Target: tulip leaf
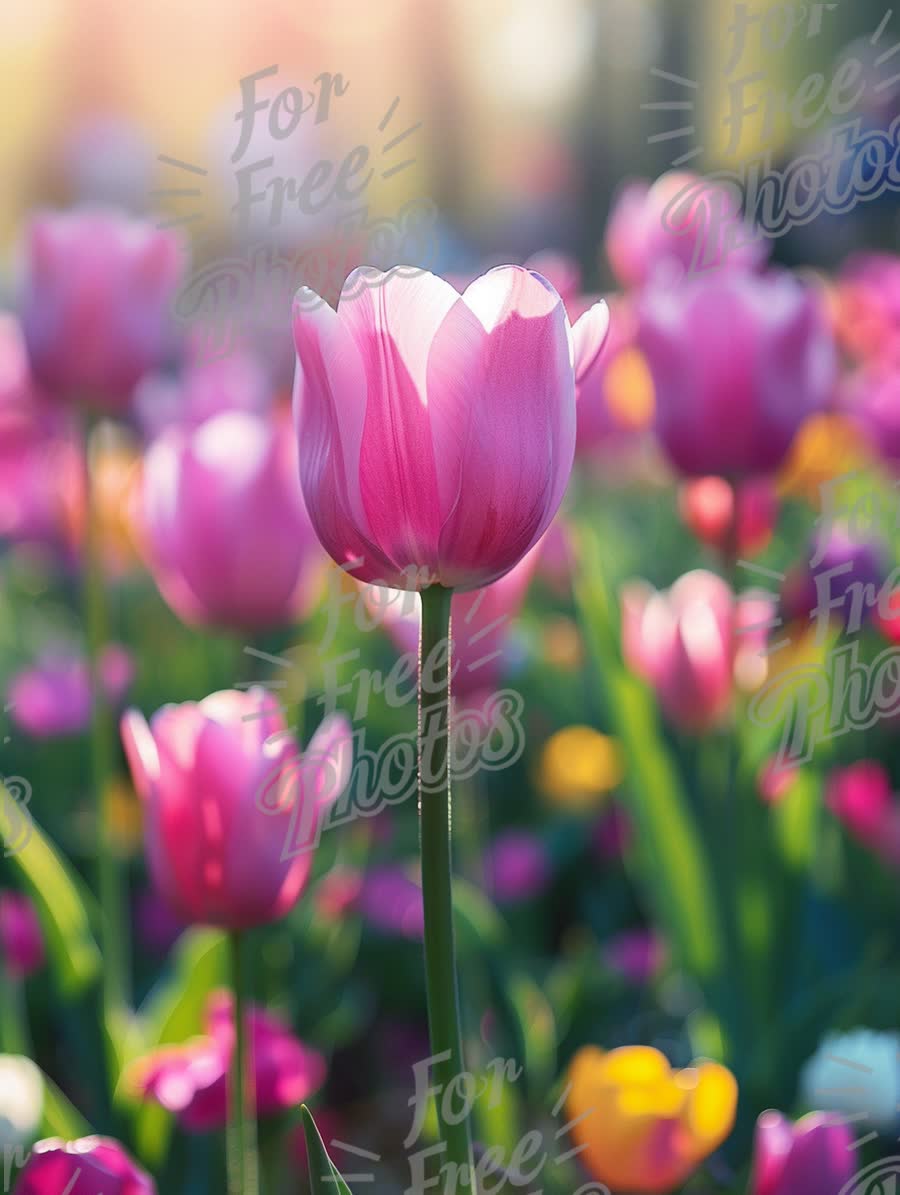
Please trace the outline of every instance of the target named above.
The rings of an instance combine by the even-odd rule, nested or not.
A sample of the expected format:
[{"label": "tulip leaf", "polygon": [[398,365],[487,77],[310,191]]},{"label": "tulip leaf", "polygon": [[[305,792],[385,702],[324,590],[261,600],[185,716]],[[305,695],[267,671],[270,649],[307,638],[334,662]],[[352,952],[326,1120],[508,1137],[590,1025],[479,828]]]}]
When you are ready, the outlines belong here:
[{"label": "tulip leaf", "polygon": [[310,1182],[310,1189],[313,1195],[353,1195],[329,1157],[309,1109],[304,1104],[301,1108],[304,1134],[306,1142]]},{"label": "tulip leaf", "polygon": [[[23,844],[17,831],[11,831],[5,814],[0,827],[10,863],[18,872],[35,906],[48,944],[54,972],[65,996],[74,996],[82,992],[99,974],[101,956],[90,926],[86,897],[77,878],[28,812],[28,822]],[[0,802],[5,810],[16,804],[7,787],[0,783]]]},{"label": "tulip leaf", "polygon": [[[184,1042],[201,1032],[207,999],[210,993],[227,982],[228,968],[225,936],[221,932],[207,929],[191,929],[182,934],[175,949],[171,972],[150,992],[141,1009],[144,1047],[149,1051],[162,1045]],[[154,1167],[160,1164],[167,1150],[172,1124],[171,1115],[154,1103],[146,1102],[136,1111],[134,1129],[137,1152],[146,1165]]]},{"label": "tulip leaf", "polygon": [[580,527],[583,569],[575,591],[586,639],[596,661],[595,675],[603,690],[606,711],[625,754],[627,765],[626,785],[639,830],[641,882],[651,895],[657,919],[665,928],[678,958],[697,978],[714,978],[721,969],[722,948],[711,869],[680,777],[662,737],[654,701],[647,688],[627,671],[620,657],[617,620],[603,574],[599,544],[589,528]]},{"label": "tulip leaf", "polygon": [[42,1135],[62,1138],[69,1141],[76,1140],[91,1135],[92,1128],[77,1109],[47,1075],[43,1074],[44,1093],[43,1100]]}]

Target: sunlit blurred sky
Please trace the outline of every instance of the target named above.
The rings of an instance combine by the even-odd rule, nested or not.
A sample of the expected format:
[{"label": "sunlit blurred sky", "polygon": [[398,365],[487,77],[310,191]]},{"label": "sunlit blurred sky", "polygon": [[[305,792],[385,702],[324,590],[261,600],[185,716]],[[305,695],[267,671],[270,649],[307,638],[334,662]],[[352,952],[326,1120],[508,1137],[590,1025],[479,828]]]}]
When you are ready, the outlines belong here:
[{"label": "sunlit blurred sky", "polygon": [[[428,194],[453,228],[476,253],[524,256],[550,243],[573,249],[587,261],[597,248],[613,190],[626,175],[660,174],[680,151],[703,145],[696,169],[717,164],[724,142],[722,69],[733,5],[722,0],[332,0],[191,0],[156,0],[127,6],[112,0],[8,0],[0,9],[0,238],[12,246],[29,207],[107,192],[146,207],[150,190],[186,182],[156,159],[162,153],[207,168],[201,215],[190,228],[192,236],[226,237],[235,180],[227,159],[235,144],[241,78],[277,63],[279,85],[309,87],[320,72],[340,73],[349,88],[318,130],[304,117],[288,149],[304,166],[320,157],[338,158],[359,142],[380,154],[387,138],[377,127],[395,97],[400,99],[389,128],[394,134],[422,122],[410,141],[416,163],[384,181],[378,169],[366,197],[373,214],[395,212],[406,198]],[[826,70],[843,44],[877,24],[881,0],[842,0],[836,12],[828,12],[821,37],[765,62],[767,85],[799,79],[817,63]],[[650,73],[655,66],[694,80],[684,143],[649,141],[682,115],[641,112],[642,102],[675,98],[672,87]],[[184,205],[155,201],[168,216],[185,215]],[[748,44],[746,70],[759,66],[760,49]],[[752,0],[750,7],[759,14],[774,7],[776,0]],[[749,129],[740,153],[757,149]]]}]

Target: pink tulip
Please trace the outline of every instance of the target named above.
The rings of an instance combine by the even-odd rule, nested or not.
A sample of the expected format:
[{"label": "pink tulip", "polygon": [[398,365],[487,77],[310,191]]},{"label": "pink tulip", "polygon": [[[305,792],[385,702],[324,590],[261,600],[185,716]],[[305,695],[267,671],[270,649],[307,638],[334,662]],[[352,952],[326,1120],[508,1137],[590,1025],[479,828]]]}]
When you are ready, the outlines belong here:
[{"label": "pink tulip", "polygon": [[859,427],[874,452],[896,469],[900,456],[900,367],[900,330],[898,330],[897,364],[889,368],[882,365],[863,369],[846,384],[846,412]]},{"label": "pink tulip", "polygon": [[13,978],[25,978],[40,970],[45,961],[45,945],[40,921],[32,901],[26,895],[9,890],[0,892],[0,952],[6,970]]},{"label": "pink tulip", "polygon": [[[205,1132],[224,1128],[228,1120],[228,1078],[235,1042],[233,999],[227,991],[212,994],[206,1012],[205,1035],[182,1045],[166,1046],[133,1064],[132,1079],[137,1090],[177,1116],[182,1127],[189,1132]],[[299,1041],[280,1019],[252,1004],[245,1014],[252,1060],[256,1115],[266,1117],[297,1107],[320,1087],[326,1076],[325,1058]]]},{"label": "pink tulip", "polygon": [[[303,757],[299,754],[273,698],[259,687],[245,692],[226,691],[213,694],[198,703],[164,706],[148,724],[139,712],[131,710],[122,719],[122,735],[136,789],[144,805],[148,862],[155,885],[176,913],[188,921],[239,930],[278,919],[292,908],[308,878],[312,850],[325,808],[343,792],[351,770],[351,728],[342,714],[332,715],[321,724]],[[275,815],[291,810],[290,820]]]},{"label": "pink tulip", "polygon": [[735,197],[723,186],[689,173],[673,172],[664,175],[651,184],[644,180],[627,183],[618,194],[607,225],[605,244],[608,258],[619,283],[628,288],[643,286],[660,274],[671,277],[726,266],[752,268],[762,263],[770,252],[768,242],[752,230],[740,217]]},{"label": "pink tulip", "polygon": [[834,387],[836,362],[832,336],[815,295],[790,275],[721,271],[692,278],[677,286],[655,285],[644,293],[639,304],[639,343],[647,358],[655,386],[657,435],[673,464],[687,475],[738,477],[771,472],[782,463],[802,422],[828,404]]},{"label": "pink tulip", "polygon": [[844,768],[835,770],[828,777],[825,793],[825,804],[861,844],[891,860],[900,861],[900,804],[895,799],[889,775],[882,765],[874,760],[865,760]]},{"label": "pink tulip", "polygon": [[837,334],[842,344],[851,355],[865,362],[896,366],[900,363],[900,256],[888,253],[862,253],[849,257],[843,266],[837,284]]},{"label": "pink tulip", "polygon": [[[514,621],[522,606],[540,557],[542,540],[512,570],[499,580],[481,589],[455,594],[452,600],[452,690],[454,697],[462,699],[489,693],[499,684],[510,661],[510,633]],[[367,587],[365,596],[373,618],[379,620],[402,654],[417,656],[419,635],[419,600],[406,592]]]},{"label": "pink tulip", "polygon": [[667,593],[659,593],[643,583],[631,583],[622,592],[622,622],[623,650],[627,664],[654,687],[667,717],[677,725],[692,732],[704,731],[722,721],[730,710],[735,677],[740,678],[753,671],[753,663],[765,639],[765,624],[774,617],[774,602],[764,595],[754,594],[735,599],[727,584],[714,574],[697,569],[682,576]]},{"label": "pink tulip", "polygon": [[39,543],[54,547],[70,547],[74,536],[72,512],[81,506],[84,468],[73,423],[68,413],[49,403],[36,385],[31,374],[21,327],[13,317],[0,315],[0,538],[21,542]]},{"label": "pink tulip", "polygon": [[119,1143],[111,1139],[93,1136],[67,1143],[59,1139],[45,1139],[35,1145],[13,1189],[13,1195],[123,1195],[156,1195],[156,1187],[152,1179],[129,1156]]},{"label": "pink tulip", "polygon": [[853,1145],[853,1135],[846,1123],[822,1113],[812,1113],[793,1124],[777,1111],[766,1111],[759,1117],[756,1127],[751,1195],[840,1195],[857,1169],[857,1161]]},{"label": "pink tulip", "polygon": [[[713,476],[688,480],[682,485],[679,497],[679,507],[683,521],[700,541],[722,553],[737,551],[740,558],[757,554],[768,545],[777,520],[779,508],[775,487],[768,478],[752,479],[734,487],[723,478]],[[736,491],[738,496],[737,509],[737,527],[734,528]]]},{"label": "pink tulip", "polygon": [[[69,651],[51,651],[45,653],[34,666],[20,672],[13,677],[7,690],[11,719],[32,738],[41,739],[80,733],[89,726],[91,715],[91,689],[89,664],[86,659]],[[122,703],[134,677],[134,666],[131,656],[122,645],[110,644],[103,651],[100,663],[100,680],[107,701],[114,706]]]},{"label": "pink tulip", "polygon": [[776,805],[787,796],[798,777],[797,769],[784,760],[777,757],[772,757],[766,761],[758,771],[756,781],[757,791],[763,802],[769,805]]},{"label": "pink tulip", "polygon": [[299,359],[295,395],[303,488],[312,521],[325,548],[340,565],[360,561],[351,571],[357,579],[412,590],[434,583],[465,590],[486,586],[508,572],[537,542],[555,514],[569,481],[575,442],[575,372],[586,369],[602,347],[609,319],[605,306],[597,304],[571,329],[560,297],[541,276],[512,265],[487,272],[460,295],[448,283],[426,272],[356,270],[346,281],[336,313],[308,289],[299,290],[294,306],[294,335]]},{"label": "pink tulip", "polygon": [[121,215],[112,209],[88,207],[69,212],[41,214],[32,220],[26,239],[22,318],[32,368],[40,383],[56,396],[75,398],[115,411],[125,407],[140,376],[162,363],[171,346],[169,310],[183,268],[181,240],[171,233],[158,231],[152,224]]},{"label": "pink tulip", "polygon": [[146,457],[140,503],[150,568],[166,601],[184,621],[240,630],[257,630],[291,623],[308,612],[315,599],[325,557],[318,544],[305,509],[296,469],[296,448],[285,421],[232,410],[218,415],[196,428],[170,427],[151,447]]}]

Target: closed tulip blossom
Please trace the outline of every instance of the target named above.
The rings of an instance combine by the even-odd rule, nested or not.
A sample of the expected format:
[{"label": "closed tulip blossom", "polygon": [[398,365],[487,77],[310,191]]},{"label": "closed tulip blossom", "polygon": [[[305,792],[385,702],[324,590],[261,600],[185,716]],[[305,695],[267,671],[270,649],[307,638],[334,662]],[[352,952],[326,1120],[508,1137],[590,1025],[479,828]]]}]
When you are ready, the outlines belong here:
[{"label": "closed tulip blossom", "polygon": [[856,358],[869,362],[900,364],[900,256],[888,253],[860,253],[849,258],[842,268],[837,285],[837,332],[843,347]]},{"label": "closed tulip blossom", "polygon": [[448,282],[427,273],[356,271],[347,280],[336,312],[308,290],[299,291],[294,306],[294,335],[298,356],[295,405],[301,452],[301,475],[309,513],[323,544],[340,566],[356,560],[355,578],[410,590],[438,583],[446,588],[468,590],[488,585],[508,572],[537,542],[554,516],[568,484],[575,444],[575,374],[589,366],[602,347],[609,322],[605,305],[593,306],[571,329],[560,297],[542,277],[522,267],[492,269],[459,294]]},{"label": "closed tulip blossom", "polygon": [[804,1117],[793,1124],[777,1111],[766,1111],[757,1120],[755,1139],[753,1171],[750,1195],[840,1195],[859,1167],[854,1148],[854,1133],[841,1117],[816,1112]]},{"label": "closed tulip blossom", "polygon": [[679,509],[683,521],[699,540],[726,556],[735,554],[744,557],[759,553],[769,544],[778,518],[779,508],[775,487],[768,478],[748,480],[735,488],[723,478],[713,476],[689,480],[682,485],[679,495]]},{"label": "closed tulip blossom", "polygon": [[[129,1083],[140,1095],[153,1100],[175,1115],[187,1132],[207,1132],[224,1128],[228,1120],[228,1078],[235,1042],[233,1000],[229,992],[217,992],[209,1000],[205,1021],[205,1035],[181,1045],[166,1046],[132,1064]],[[299,1041],[279,1018],[251,1004],[245,1015],[252,1060],[256,1115],[265,1117],[296,1108],[320,1087],[326,1076],[325,1058]]]},{"label": "closed tulip blossom", "polygon": [[736,599],[727,584],[719,577],[702,569],[684,574],[665,594],[639,582],[627,585],[622,592],[622,621],[623,651],[629,667],[652,685],[669,720],[687,731],[701,732],[723,721],[728,714],[736,681],[744,689],[755,689],[766,677],[765,659],[760,655],[766,641],[767,629],[774,617],[774,604],[768,596],[757,592]]},{"label": "closed tulip blossom", "polygon": [[689,476],[717,475],[734,479],[772,472],[783,462],[802,423],[831,401],[835,383],[836,357],[832,335],[816,295],[790,275],[772,272],[762,275],[741,271],[717,271],[674,285],[656,284],[646,290],[639,301],[639,345],[645,354],[653,380],[656,403],[656,431],[662,447],[675,467]]},{"label": "closed tulip blossom", "polygon": [[139,378],[163,362],[172,348],[170,308],[184,266],[181,240],[171,232],[160,231],[151,224],[102,207],[87,207],[71,211],[39,214],[32,220],[25,240],[22,321],[32,369],[39,382],[54,396],[84,401],[115,412],[126,405]]},{"label": "closed tulip blossom", "polygon": [[619,1192],[651,1193],[668,1192],[679,1186],[728,1137],[734,1122],[738,1087],[729,1070],[707,1061],[675,1072],[663,1054],[649,1046],[628,1046],[606,1052],[593,1046],[581,1049],[570,1063],[566,1116],[582,1163],[592,1177]]},{"label": "closed tulip blossom", "polygon": [[285,420],[229,410],[195,427],[171,427],[156,440],[146,455],[140,501],[140,515],[149,566],[164,598],[185,622],[246,631],[286,625],[307,613],[316,596],[319,577],[325,560],[307,515],[297,475],[296,451]]},{"label": "closed tulip blossom", "polygon": [[67,1143],[59,1139],[45,1139],[35,1145],[13,1189],[13,1195],[123,1195],[156,1195],[156,1187],[152,1179],[129,1156],[119,1142],[106,1138],[93,1136]]},{"label": "closed tulip blossom", "polygon": [[860,844],[893,865],[900,865],[900,803],[895,796],[889,775],[882,765],[874,760],[864,760],[849,766],[832,771],[827,779],[825,789],[825,805]]},{"label": "closed tulip blossom", "polygon": [[146,847],[151,877],[176,914],[191,922],[239,930],[277,920],[290,910],[305,885],[311,866],[311,851],[324,810],[344,790],[351,764],[351,729],[343,715],[333,714],[322,723],[302,756],[290,738],[276,702],[263,689],[218,692],[200,701],[162,707],[148,723],[138,711],[128,711],[122,721],[122,735],[134,782],[144,806]]}]

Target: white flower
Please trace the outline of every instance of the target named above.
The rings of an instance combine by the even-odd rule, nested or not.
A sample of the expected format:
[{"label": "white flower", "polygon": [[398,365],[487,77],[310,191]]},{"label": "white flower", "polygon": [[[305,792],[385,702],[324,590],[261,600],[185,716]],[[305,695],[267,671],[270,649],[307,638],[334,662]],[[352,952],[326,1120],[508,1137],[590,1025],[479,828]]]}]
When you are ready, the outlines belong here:
[{"label": "white flower", "polygon": [[900,1034],[858,1029],[849,1033],[827,1035],[812,1058],[805,1064],[801,1076],[801,1091],[805,1104],[816,1110],[842,1113],[861,1126],[868,1125],[882,1132],[889,1132],[897,1126],[900,1097]]}]

